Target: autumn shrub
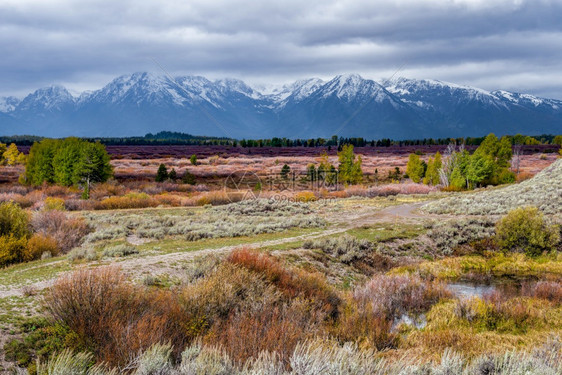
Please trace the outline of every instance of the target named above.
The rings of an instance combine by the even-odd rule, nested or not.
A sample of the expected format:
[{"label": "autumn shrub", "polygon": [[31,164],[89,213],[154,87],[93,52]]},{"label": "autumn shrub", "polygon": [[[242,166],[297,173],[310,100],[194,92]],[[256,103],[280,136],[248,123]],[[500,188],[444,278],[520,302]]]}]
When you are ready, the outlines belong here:
[{"label": "autumn shrub", "polygon": [[549,251],[554,250],[560,241],[560,229],[558,225],[553,223],[546,219],[542,213],[535,207],[521,207],[511,211],[496,224],[496,235],[497,241],[501,248],[505,251],[525,252],[527,255],[534,256],[538,255],[545,251]]},{"label": "autumn shrub", "polygon": [[32,218],[31,225],[35,232],[51,238],[55,239],[62,253],[66,253],[71,249],[79,245],[83,239],[91,230],[83,218],[68,215],[64,212],[54,210],[52,211],[44,211],[35,213]]},{"label": "autumn shrub", "polygon": [[23,261],[27,246],[27,237],[16,237],[12,235],[4,236],[0,236],[0,267],[15,263],[18,263]]},{"label": "autumn shrub", "polygon": [[29,216],[27,212],[23,210],[20,206],[13,202],[5,202],[0,204],[0,266],[2,266],[23,261],[28,239],[31,234],[29,223]]},{"label": "autumn shrub", "polygon": [[44,210],[49,211],[53,210],[64,211],[65,209],[65,200],[61,198],[51,197],[47,197],[44,202],[43,209]]},{"label": "autumn shrub", "polygon": [[156,343],[169,343],[176,348],[183,348],[187,343],[189,338],[183,324],[185,316],[177,300],[171,292],[157,289],[146,290],[141,287],[134,286],[126,281],[125,276],[117,269],[110,266],[90,270],[82,269],[59,278],[46,294],[43,305],[52,319],[69,327],[77,336],[79,340],[91,348],[98,361],[114,366],[124,366],[127,361]]},{"label": "autumn shrub", "polygon": [[223,347],[230,357],[237,363],[242,364],[252,358],[257,358],[262,351],[275,352],[281,361],[288,365],[289,359],[296,346],[300,342],[318,335],[320,327],[317,321],[310,319],[308,313],[304,311],[305,306],[294,306],[298,303],[287,306],[279,306],[267,305],[261,309],[245,311],[240,311],[231,315],[227,321],[214,327],[203,341],[210,345]]},{"label": "autumn shrub", "polygon": [[342,313],[338,323],[331,332],[334,336],[343,341],[348,342],[356,342],[380,350],[395,348],[398,342],[398,336],[392,329],[393,319],[379,313],[375,310],[371,304],[361,303],[357,303],[357,301],[351,300],[346,305]]},{"label": "autumn shrub", "polygon": [[73,198],[65,200],[65,209],[69,211],[80,211],[93,210],[95,205],[95,202],[91,200],[77,199],[71,199]]},{"label": "autumn shrub", "polygon": [[326,313],[330,318],[337,318],[342,301],[338,293],[329,286],[321,275],[309,273],[305,271],[293,268],[288,268],[284,266],[277,260],[269,255],[256,252],[248,249],[242,248],[232,252],[227,259],[231,263],[241,266],[262,276],[278,288],[289,298],[303,297],[310,300],[315,306],[315,308]]},{"label": "autumn shrub", "polygon": [[539,281],[537,282],[523,285],[522,290],[522,294],[528,296],[548,300],[558,304],[562,304],[562,283],[554,281]]},{"label": "autumn shrub", "polygon": [[42,234],[35,234],[28,240],[27,244],[26,249],[23,255],[23,261],[29,261],[41,258],[44,253],[48,253],[52,256],[58,255],[59,251],[59,247],[57,242],[54,238],[46,236]]},{"label": "autumn shrub", "polygon": [[302,202],[306,203],[307,202],[316,201],[317,199],[316,195],[311,191],[300,191],[302,192],[297,192],[294,197],[294,200],[298,202]]},{"label": "autumn shrub", "polygon": [[220,190],[222,191],[212,191],[205,193],[201,196],[197,198],[197,205],[202,206],[209,204],[214,205],[223,205],[228,204],[234,202],[243,200],[244,194],[228,194],[227,192]]},{"label": "autumn shrub", "polygon": [[31,234],[29,224],[29,214],[16,204],[11,202],[0,203],[0,236],[9,236],[11,235],[17,238],[27,237]]},{"label": "autumn shrub", "polygon": [[199,279],[181,289],[180,294],[180,303],[189,317],[185,324],[188,330],[194,335],[205,334],[211,327],[227,320],[230,315],[237,311],[256,310],[262,308],[266,304],[275,304],[282,298],[272,287],[267,285],[260,276],[240,267],[226,263],[217,267],[215,271],[205,277]]},{"label": "autumn shrub", "polygon": [[425,281],[414,275],[377,275],[364,285],[354,290],[354,299],[360,304],[370,304],[374,314],[380,316],[392,319],[406,313],[419,313],[429,309],[434,304],[441,299],[450,298],[451,294],[443,285],[437,282],[431,282]]},{"label": "autumn shrub", "polygon": [[103,210],[122,209],[141,208],[154,207],[158,205],[158,203],[156,200],[145,193],[136,193],[132,192],[122,196],[114,196],[106,198],[99,202],[95,205],[95,209]]}]

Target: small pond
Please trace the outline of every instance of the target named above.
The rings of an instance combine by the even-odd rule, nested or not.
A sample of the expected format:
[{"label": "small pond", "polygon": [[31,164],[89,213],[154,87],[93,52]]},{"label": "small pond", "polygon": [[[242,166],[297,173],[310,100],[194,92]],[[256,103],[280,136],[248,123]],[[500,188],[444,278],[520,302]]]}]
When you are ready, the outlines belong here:
[{"label": "small pond", "polygon": [[[520,293],[521,287],[521,281],[505,280],[488,283],[483,283],[464,281],[459,281],[451,282],[446,284],[447,289],[452,293],[455,298],[462,299],[477,297],[482,298],[486,295],[496,291],[508,293],[512,295]],[[418,316],[407,314],[401,314],[403,315],[395,319],[392,325],[391,331],[396,332],[401,324],[420,329],[424,328],[428,324],[424,313]]]}]

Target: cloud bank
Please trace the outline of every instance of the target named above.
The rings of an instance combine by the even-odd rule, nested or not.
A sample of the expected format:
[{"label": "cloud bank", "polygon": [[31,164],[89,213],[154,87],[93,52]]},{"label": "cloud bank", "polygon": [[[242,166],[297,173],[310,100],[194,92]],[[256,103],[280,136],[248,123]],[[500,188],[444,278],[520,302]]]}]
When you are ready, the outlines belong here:
[{"label": "cloud bank", "polygon": [[454,0],[442,1],[381,0],[377,1],[348,0],[334,1],[327,0],[243,1],[239,0],[139,1],[4,0],[0,4],[0,95],[23,95],[39,87],[56,83],[65,85],[78,91],[99,88],[118,75],[141,71],[163,74],[162,68],[173,75],[203,75],[210,78],[234,77],[257,83],[281,83],[307,77],[329,78],[342,73],[359,73],[366,77],[380,80],[395,76],[438,79],[492,90],[503,89],[562,99],[562,5],[561,1]]}]

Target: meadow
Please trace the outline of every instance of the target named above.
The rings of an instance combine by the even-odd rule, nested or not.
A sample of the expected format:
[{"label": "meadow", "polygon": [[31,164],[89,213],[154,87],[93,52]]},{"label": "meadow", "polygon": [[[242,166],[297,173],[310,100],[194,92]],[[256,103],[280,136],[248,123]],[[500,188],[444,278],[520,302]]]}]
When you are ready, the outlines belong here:
[{"label": "meadow", "polygon": [[[0,371],[24,374],[516,374],[562,374],[562,160],[555,154],[529,149],[522,155],[517,183],[458,192],[412,182],[404,175],[409,152],[422,151],[420,157],[426,161],[436,149],[410,146],[401,150],[356,150],[363,158],[363,184],[319,187],[306,181],[307,166],[322,162],[317,150],[273,148],[232,150],[227,147],[157,146],[143,150],[135,146],[109,146],[115,179],[92,186],[90,199],[82,199],[79,188],[50,185],[32,187],[10,182],[0,184],[0,200],[13,218],[21,211],[29,222],[29,243],[24,262],[6,265],[0,272]],[[197,180],[192,184],[176,181],[154,182],[160,163],[182,175],[188,170]],[[263,183],[232,189],[225,179],[236,171],[255,172]],[[278,182],[282,166],[289,165],[298,183]],[[6,176],[21,174],[21,167],[6,167]],[[328,160],[337,165],[335,152],[329,153]],[[272,175],[277,179],[275,184],[265,183]],[[397,167],[403,174],[392,176]],[[197,163],[189,160],[196,153]]]}]

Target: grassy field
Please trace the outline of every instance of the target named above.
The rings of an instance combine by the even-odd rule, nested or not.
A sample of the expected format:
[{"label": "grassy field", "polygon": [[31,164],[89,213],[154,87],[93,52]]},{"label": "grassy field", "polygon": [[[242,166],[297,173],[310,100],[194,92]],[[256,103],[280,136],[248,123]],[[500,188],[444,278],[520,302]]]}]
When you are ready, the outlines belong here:
[{"label": "grassy field", "polygon": [[[520,202],[504,198],[515,193],[520,201],[540,207],[547,223],[560,223],[559,201],[547,195],[559,193],[560,161],[534,178],[515,185],[470,193],[437,193],[367,197],[359,190],[347,197],[303,202],[263,199],[216,205],[78,211],[67,215],[67,219],[83,220],[89,231],[69,252],[7,267],[0,270],[0,371],[15,371],[15,366],[33,373],[54,373],[61,366],[74,366],[81,375],[94,363],[105,365],[89,373],[110,374],[110,368],[134,374],[189,374],[193,373],[290,374],[336,373],[341,374],[484,374],[487,368],[498,374],[561,374],[562,355],[562,243],[533,256],[517,249],[503,249],[497,241],[496,222]],[[459,294],[453,283],[469,292]],[[539,200],[545,190],[548,201]]]}]

